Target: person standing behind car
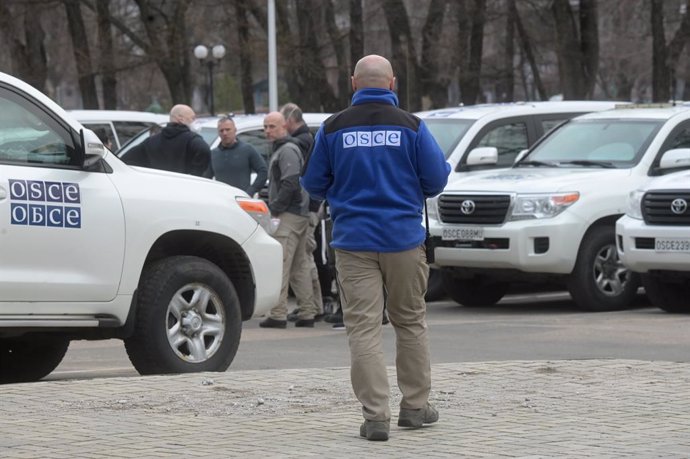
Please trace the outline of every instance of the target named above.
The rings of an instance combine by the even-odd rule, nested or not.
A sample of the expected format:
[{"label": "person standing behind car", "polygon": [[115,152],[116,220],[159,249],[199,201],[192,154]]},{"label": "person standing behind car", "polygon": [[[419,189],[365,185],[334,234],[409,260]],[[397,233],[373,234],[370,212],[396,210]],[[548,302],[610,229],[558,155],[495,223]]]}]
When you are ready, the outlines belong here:
[{"label": "person standing behind car", "polygon": [[398,385],[402,394],[397,426],[416,428],[438,421],[438,412],[428,402],[431,384],[429,342],[427,332],[425,295],[429,269],[425,257],[423,217],[425,199],[441,192],[446,185],[450,169],[442,151],[422,120],[398,107],[398,99],[394,91],[395,79],[390,62],[379,55],[367,55],[357,62],[351,81],[354,92],[351,106],[327,119],[318,131],[313,149],[301,179],[302,186],[316,199],[327,199],[334,223],[332,245],[336,252],[336,269],[351,357],[351,380],[354,392],[361,404],[364,421],[360,428],[360,436],[376,441],[387,441],[390,428],[389,386],[382,346],[382,316],[386,289],[388,314],[396,334],[396,364]]},{"label": "person standing behind car", "polygon": [[[237,138],[237,130],[232,117],[222,117],[218,122],[218,131],[220,139],[220,145],[211,151],[211,162],[206,177],[213,177],[217,180],[243,190],[252,198],[266,184],[268,171],[266,162],[251,144],[243,142]],[[251,183],[251,175],[252,171],[257,175]]]},{"label": "person standing behind car", "polygon": [[[313,290],[313,298],[317,312],[316,318],[319,319],[323,317],[324,301],[314,252],[317,247],[316,234],[316,229],[320,222],[320,219],[318,215],[321,202],[310,198],[309,203],[309,228],[307,232],[307,241],[305,245],[307,256],[303,258],[308,266],[301,268],[306,270],[310,273]],[[286,121],[286,127],[289,134],[296,140],[305,161],[313,145],[314,138],[310,130],[303,119],[301,107],[294,103],[287,103],[282,107],[281,111]],[[289,321],[297,320],[299,316],[299,310],[295,308],[288,316]]]},{"label": "person standing behind car", "polygon": [[194,122],[196,116],[192,108],[186,105],[178,104],[173,107],[170,112],[170,121],[159,133],[153,135],[140,144],[132,148],[128,154],[122,160],[129,165],[145,167],[199,176],[203,176],[207,171],[210,161],[210,148],[200,135],[192,131],[189,126]]},{"label": "person standing behind car", "polygon": [[291,285],[297,301],[299,316],[295,323],[295,327],[313,327],[316,310],[314,306],[312,285],[309,273],[305,268],[307,264],[304,260],[306,253],[305,247],[309,225],[308,196],[299,183],[299,177],[304,163],[301,151],[288,134],[284,117],[280,112],[270,112],[264,119],[264,131],[267,139],[273,142],[273,152],[269,167],[269,199],[268,206],[272,216],[279,218],[279,225],[272,236],[281,243],[283,250],[283,271],[281,291],[278,304],[270,310],[269,316],[260,323],[261,328],[287,328],[287,309],[288,289]]}]

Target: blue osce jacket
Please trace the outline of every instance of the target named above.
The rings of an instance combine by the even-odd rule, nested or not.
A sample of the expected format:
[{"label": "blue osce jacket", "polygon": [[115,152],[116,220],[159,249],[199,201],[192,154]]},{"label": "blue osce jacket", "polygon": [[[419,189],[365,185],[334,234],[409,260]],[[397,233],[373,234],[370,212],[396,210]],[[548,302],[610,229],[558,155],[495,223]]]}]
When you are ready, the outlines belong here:
[{"label": "blue osce jacket", "polygon": [[395,252],[409,250],[424,243],[423,210],[425,198],[437,195],[446,185],[450,169],[440,148],[422,120],[398,107],[398,97],[390,90],[366,88],[355,92],[350,107],[327,118],[317,133],[313,149],[304,169],[301,184],[313,198],[328,201],[333,222],[332,247],[352,251]]}]

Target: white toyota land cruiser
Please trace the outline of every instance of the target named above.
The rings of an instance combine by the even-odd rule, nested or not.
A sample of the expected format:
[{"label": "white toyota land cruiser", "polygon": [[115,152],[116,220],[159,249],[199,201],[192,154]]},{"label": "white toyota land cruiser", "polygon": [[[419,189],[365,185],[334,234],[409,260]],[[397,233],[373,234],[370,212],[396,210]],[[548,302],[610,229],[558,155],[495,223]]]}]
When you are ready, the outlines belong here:
[{"label": "white toyota land cruiser", "polygon": [[457,302],[466,305],[491,305],[502,299],[512,281],[555,280],[565,282],[572,297],[581,309],[593,311],[609,310],[627,307],[637,291],[640,279],[622,265],[617,255],[615,241],[615,222],[624,212],[629,192],[646,183],[651,176],[659,173],[658,163],[662,153],[690,142],[690,107],[656,108],[632,108],[628,107],[583,115],[567,122],[544,137],[510,169],[479,174],[450,183],[441,195],[431,201],[430,229],[436,265],[441,268],[445,290]]},{"label": "white toyota land cruiser", "polygon": [[32,381],[49,374],[61,361],[72,339],[122,338],[133,366],[142,374],[208,371],[223,371],[230,365],[238,348],[243,320],[266,311],[277,302],[281,282],[282,248],[260,226],[269,220],[266,205],[225,184],[190,176],[128,166],[104,148],[99,139],[43,94],[13,77],[0,73],[0,382]]},{"label": "white toyota land cruiser", "polygon": [[[654,305],[668,312],[677,313],[690,313],[690,172],[680,171],[666,176],[653,179],[643,188],[631,192],[627,214],[617,221],[616,226],[618,252],[623,264],[633,271],[640,273],[647,294]],[[659,168],[668,171],[677,171],[681,168],[690,170],[690,130],[682,144],[672,144],[673,150],[667,151],[661,159]]]}]

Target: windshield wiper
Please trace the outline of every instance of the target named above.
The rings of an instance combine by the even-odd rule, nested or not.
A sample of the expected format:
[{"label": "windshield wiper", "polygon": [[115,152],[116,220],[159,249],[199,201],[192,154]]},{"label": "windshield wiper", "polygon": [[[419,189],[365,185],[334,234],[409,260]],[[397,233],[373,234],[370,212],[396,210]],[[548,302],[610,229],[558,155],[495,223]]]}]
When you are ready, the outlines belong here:
[{"label": "windshield wiper", "polygon": [[546,167],[557,167],[558,165],[556,162],[550,161],[525,160],[521,161],[515,165],[516,167],[526,165],[524,166]]},{"label": "windshield wiper", "polygon": [[613,163],[605,161],[583,160],[574,160],[570,161],[564,161],[559,164],[570,164],[584,166],[595,166],[603,168],[615,168]]}]

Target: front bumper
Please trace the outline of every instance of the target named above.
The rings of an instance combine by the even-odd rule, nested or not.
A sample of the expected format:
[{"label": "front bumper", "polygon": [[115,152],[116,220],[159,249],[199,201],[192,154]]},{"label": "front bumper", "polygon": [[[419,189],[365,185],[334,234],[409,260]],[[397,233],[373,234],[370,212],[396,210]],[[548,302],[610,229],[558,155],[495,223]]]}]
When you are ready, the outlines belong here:
[{"label": "front bumper", "polygon": [[682,239],[690,238],[690,228],[683,226],[654,226],[645,224],[644,221],[624,216],[616,222],[616,237],[618,253],[620,258],[624,265],[633,271],[642,273],[652,270],[685,271],[690,271],[690,252],[660,252],[655,250],[655,242],[657,238]]}]

